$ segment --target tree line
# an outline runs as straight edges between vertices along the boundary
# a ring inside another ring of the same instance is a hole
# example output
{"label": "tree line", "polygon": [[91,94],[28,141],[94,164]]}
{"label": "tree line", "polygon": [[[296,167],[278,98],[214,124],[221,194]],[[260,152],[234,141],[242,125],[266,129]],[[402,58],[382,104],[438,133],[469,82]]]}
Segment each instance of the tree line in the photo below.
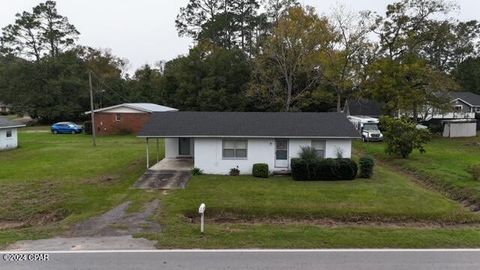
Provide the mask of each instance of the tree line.
{"label": "tree line", "polygon": [[387,5],[385,14],[377,14],[371,11],[351,12],[339,4],[327,15],[321,15],[312,7],[300,5],[296,0],[191,0],[180,9],[175,22],[179,35],[193,38],[192,47],[187,54],[166,62],[143,66],[130,75],[125,72],[128,61],[112,54],[107,50],[99,50],[78,44],[79,31],[57,10],[55,1],[47,1],[17,15],[13,23],[2,28],[0,39],[0,100],[12,104],[15,112],[27,114],[43,122],[63,120],[80,120],[89,108],[88,85],[88,71],[94,73],[95,107],[102,107],[125,102],[150,102],[193,111],[340,111],[346,99],[369,98],[386,104],[386,113],[407,110],[416,112],[427,105],[443,108],[447,104],[441,92],[462,90],[480,93],[479,25],[477,21],[461,21],[451,18],[451,14],[458,9],[457,5],[441,0],[403,0]]}

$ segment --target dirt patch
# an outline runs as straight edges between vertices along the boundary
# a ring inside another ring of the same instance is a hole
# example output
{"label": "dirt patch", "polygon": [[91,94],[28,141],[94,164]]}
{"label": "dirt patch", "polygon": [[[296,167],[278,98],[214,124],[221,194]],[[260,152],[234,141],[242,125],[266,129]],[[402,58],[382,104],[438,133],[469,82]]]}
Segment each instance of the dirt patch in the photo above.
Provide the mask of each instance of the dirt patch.
{"label": "dirt patch", "polygon": [[82,223],[76,225],[72,232],[70,233],[70,237],[103,236],[119,236],[132,235],[137,233],[152,232],[157,232],[161,230],[160,225],[157,223],[149,220],[155,213],[158,208],[160,203],[157,199],[145,205],[144,211],[132,213],[127,213],[128,207],[130,206],[130,202],[126,202],[114,208],[100,216],[92,218]]}
{"label": "dirt patch", "polygon": [[72,250],[70,251],[91,250],[155,250],[155,242],[140,238],[134,238],[131,236],[115,236],[113,237],[90,237],[68,238],[57,238],[37,240],[29,241],[31,240],[20,241],[6,247],[6,250],[23,251],[36,251],[40,250],[45,251],[65,251]]}
{"label": "dirt patch", "polygon": [[56,222],[65,218],[70,213],[63,207],[66,195],[61,192],[59,192],[56,185],[47,181],[38,181],[27,185],[20,183],[10,183],[0,185],[0,198],[2,198],[2,202],[0,205],[0,221],[10,223],[21,223],[23,227],[39,225],[43,225],[49,223]]}
{"label": "dirt patch", "polygon": [[14,229],[21,228],[25,226],[25,223],[23,222],[0,222],[0,230]]}
{"label": "dirt patch", "polygon": [[115,184],[120,178],[120,177],[116,175],[103,175],[105,176],[100,176],[92,179],[88,179],[82,180],[82,184],[90,184],[88,185],[95,184],[104,184],[102,185]]}
{"label": "dirt patch", "polygon": [[[280,218],[255,218],[249,219],[235,218],[231,216],[230,217],[206,218],[205,222],[224,225],[310,225],[319,226],[327,228],[356,227],[368,227],[391,228],[424,228],[428,229],[433,228],[480,228],[480,223],[474,223],[462,224],[445,222],[425,221],[406,221],[402,222],[398,221],[371,221],[365,220],[355,221],[343,221],[331,219],[302,219]],[[200,223],[200,219],[197,217],[186,217],[190,223]]]}

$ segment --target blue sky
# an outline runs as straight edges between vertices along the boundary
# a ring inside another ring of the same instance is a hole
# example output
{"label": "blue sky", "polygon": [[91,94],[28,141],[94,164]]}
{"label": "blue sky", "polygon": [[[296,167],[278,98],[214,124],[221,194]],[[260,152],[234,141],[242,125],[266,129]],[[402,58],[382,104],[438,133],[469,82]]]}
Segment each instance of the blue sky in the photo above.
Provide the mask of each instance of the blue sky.
{"label": "blue sky", "polygon": [[[187,53],[192,41],[187,38],[179,38],[176,31],[174,21],[180,7],[185,5],[189,0],[83,0],[79,1],[67,0],[57,0],[58,8],[61,14],[66,15],[81,33],[80,43],[96,48],[111,49],[114,54],[123,58],[128,59],[130,71],[145,64],[152,64],[161,60],[170,60],[178,55]],[[352,10],[361,10],[368,9],[383,13],[385,6],[394,0],[339,0],[300,0],[302,4],[314,6],[319,13],[327,13],[337,3],[342,3]],[[13,22],[15,13],[25,10],[30,10],[33,6],[42,1],[36,0],[0,0],[0,28]],[[461,10],[451,15],[462,20],[480,19],[480,0],[458,0]]]}

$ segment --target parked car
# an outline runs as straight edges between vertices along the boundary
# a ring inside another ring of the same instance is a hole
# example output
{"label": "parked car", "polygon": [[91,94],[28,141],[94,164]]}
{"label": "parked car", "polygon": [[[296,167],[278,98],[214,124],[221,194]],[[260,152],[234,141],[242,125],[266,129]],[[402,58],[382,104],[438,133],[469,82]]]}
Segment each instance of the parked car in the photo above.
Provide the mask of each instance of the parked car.
{"label": "parked car", "polygon": [[83,132],[83,130],[82,126],[80,126],[74,123],[68,122],[58,122],[60,123],[55,123],[55,124],[51,126],[51,132],[54,134],[78,134]]}

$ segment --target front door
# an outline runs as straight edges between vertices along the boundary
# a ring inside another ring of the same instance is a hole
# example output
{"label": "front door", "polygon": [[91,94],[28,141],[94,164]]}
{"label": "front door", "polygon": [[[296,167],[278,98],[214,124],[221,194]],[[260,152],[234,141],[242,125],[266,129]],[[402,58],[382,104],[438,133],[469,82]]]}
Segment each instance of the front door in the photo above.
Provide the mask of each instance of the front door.
{"label": "front door", "polygon": [[288,139],[276,139],[275,142],[276,151],[275,152],[275,167],[278,168],[288,168]]}
{"label": "front door", "polygon": [[179,138],[179,156],[191,156],[191,139],[189,138]]}

